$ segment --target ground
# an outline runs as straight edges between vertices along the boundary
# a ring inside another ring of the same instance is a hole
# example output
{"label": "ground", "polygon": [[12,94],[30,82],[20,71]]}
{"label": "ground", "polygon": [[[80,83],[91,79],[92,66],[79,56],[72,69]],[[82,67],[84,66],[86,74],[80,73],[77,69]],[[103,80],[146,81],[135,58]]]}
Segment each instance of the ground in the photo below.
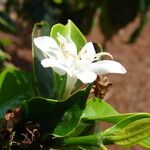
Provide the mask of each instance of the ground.
{"label": "ground", "polygon": [[[150,40],[149,36],[150,30],[150,21],[148,21],[145,26],[141,34],[137,40],[134,44],[129,44],[125,42],[132,30],[134,23],[129,25],[125,28],[120,30],[120,32],[110,41],[106,42],[105,50],[109,52],[113,55],[115,60],[119,61],[127,70],[127,74],[121,75],[108,75],[111,82],[113,82],[114,86],[106,96],[105,99],[117,110],[122,113],[129,112],[150,112],[150,99],[149,101],[150,95]],[[26,31],[22,31],[23,38],[21,39],[15,36],[9,36],[3,33],[0,33],[0,37],[6,38],[9,37],[14,40],[14,44],[13,44],[6,49],[11,54],[12,58],[12,62],[19,67],[24,69],[31,70],[32,68],[32,57],[30,45],[30,40],[26,36]],[[100,43],[103,43],[103,37],[99,29],[95,24],[90,34],[87,37],[88,41],[92,41]],[[123,150],[117,146],[112,146],[109,150]],[[135,147],[134,148],[130,148],[130,150],[143,150],[143,148]]]}
{"label": "ground", "polygon": [[[145,111],[150,112],[150,99],[149,101],[150,93],[150,78],[149,80],[150,74],[150,40],[149,36],[150,28],[150,21],[148,21],[145,25],[145,26],[142,32],[135,43],[129,45],[126,41],[133,27],[132,23],[125,28],[121,30],[120,31],[111,41],[108,41],[105,47],[105,50],[111,53],[116,61],[118,61],[127,69],[127,73],[123,75],[118,75],[114,74],[112,75],[108,75],[109,79],[114,83],[114,86],[107,96],[105,98],[108,102],[112,104],[115,108],[121,112],[133,112],[137,111],[140,112]],[[96,29],[96,30],[92,32],[93,33],[88,36],[88,40],[96,41],[97,42],[102,43],[103,41],[101,33]]]}
{"label": "ground", "polygon": [[[110,104],[120,112],[124,113],[127,112],[150,112],[150,40],[149,36],[150,28],[150,21],[147,21],[142,32],[135,43],[131,44],[129,44],[125,42],[129,36],[133,28],[136,23],[136,19],[135,22],[132,23],[125,28],[121,30],[120,31],[111,41],[108,41],[105,47],[105,50],[109,52],[113,55],[114,59],[120,62],[127,69],[127,73],[123,75],[118,75],[114,74],[108,76],[111,82],[112,81],[114,85],[114,86],[111,90],[106,96],[105,98],[109,104]],[[88,37],[88,40],[97,41],[95,42],[103,43],[103,39],[101,34],[98,29],[96,27]],[[121,150],[124,148],[120,148],[117,146],[112,146],[108,149],[113,150]],[[132,148],[129,149],[131,150],[144,150],[144,148],[136,147]]]}

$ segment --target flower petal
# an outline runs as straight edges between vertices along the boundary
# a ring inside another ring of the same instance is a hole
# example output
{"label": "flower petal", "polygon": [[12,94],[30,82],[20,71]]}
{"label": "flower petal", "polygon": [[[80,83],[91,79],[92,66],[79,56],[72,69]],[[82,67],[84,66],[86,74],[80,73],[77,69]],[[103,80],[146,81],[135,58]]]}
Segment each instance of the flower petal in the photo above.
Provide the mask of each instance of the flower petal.
{"label": "flower petal", "polygon": [[52,59],[48,58],[41,60],[41,63],[44,68],[53,67],[53,63],[54,61]]}
{"label": "flower petal", "polygon": [[84,84],[89,83],[91,83],[96,80],[97,76],[96,74],[90,71],[85,71],[81,72],[77,74],[77,78],[81,80]]}
{"label": "flower petal", "polygon": [[65,75],[67,73],[62,67],[58,66],[57,67],[53,67],[53,69],[57,74],[61,75]]}
{"label": "flower petal", "polygon": [[93,60],[96,54],[95,49],[92,42],[90,42],[86,43],[86,44],[81,50],[79,53],[79,57],[82,59],[90,59],[90,61],[94,61]]}
{"label": "flower petal", "polygon": [[60,46],[62,50],[70,53],[75,56],[77,55],[77,49],[75,44],[70,37],[63,37],[59,32],[57,33],[58,37],[57,38],[60,43]]}
{"label": "flower petal", "polygon": [[42,36],[40,37],[34,38],[34,43],[41,51],[46,52],[44,53],[51,52],[53,50],[59,50],[59,46],[58,45],[54,39],[48,36]]}
{"label": "flower petal", "polygon": [[47,59],[43,59],[41,62],[42,66],[46,68],[51,67],[52,67],[53,70],[60,75],[63,75],[67,73],[69,76],[72,76],[72,72],[71,72],[70,68],[69,68],[66,66],[60,63],[58,62],[60,61],[58,61],[53,58],[46,58]]}
{"label": "flower petal", "polygon": [[111,60],[102,60],[104,61],[99,61],[91,64],[84,69],[86,69],[92,71],[97,74],[101,74],[114,73],[118,73],[123,74],[127,72],[125,68],[118,62]]}

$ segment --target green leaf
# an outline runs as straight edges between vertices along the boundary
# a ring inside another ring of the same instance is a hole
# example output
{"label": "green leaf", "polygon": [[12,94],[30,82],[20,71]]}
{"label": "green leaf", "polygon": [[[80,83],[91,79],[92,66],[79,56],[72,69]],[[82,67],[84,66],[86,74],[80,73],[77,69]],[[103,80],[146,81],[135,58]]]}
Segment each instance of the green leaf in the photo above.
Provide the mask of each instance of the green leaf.
{"label": "green leaf", "polygon": [[11,56],[7,53],[0,49],[0,62],[2,62],[6,60],[6,59],[10,60],[11,58]]}
{"label": "green leaf", "polygon": [[[78,102],[71,106],[64,114],[61,120],[56,127],[53,133],[56,136],[64,136],[74,129],[78,124],[79,124],[80,120],[83,110],[80,105],[82,104],[80,104],[81,98],[79,101],[78,99]],[[81,100],[85,101],[85,99],[83,99]]]}
{"label": "green leaf", "polygon": [[87,135],[88,134],[96,132],[95,131],[95,122],[82,122],[80,118],[78,125],[70,132],[65,136],[70,137],[82,135],[86,134]]}
{"label": "green leaf", "polygon": [[52,37],[57,41],[57,34],[58,32],[65,37],[69,37],[73,40],[77,47],[77,50],[80,51],[82,47],[86,44],[86,40],[85,38],[80,31],[71,20],[68,20],[68,23],[66,25],[58,24],[54,25],[51,30],[50,35]]}
{"label": "green leaf", "polygon": [[[25,113],[25,117],[27,120],[31,120],[35,122],[39,122],[41,126],[42,129],[50,134],[54,134],[58,136],[63,136],[65,135],[76,127],[80,120],[80,116],[82,115],[83,109],[84,111],[86,101],[89,94],[90,88],[89,86],[87,89],[79,91],[74,94],[66,100],[65,101],[61,101],[49,99],[39,98],[35,98],[29,101],[25,101],[24,104]],[[66,115],[71,115],[70,118],[66,118],[65,119]],[[76,111],[75,108],[79,110]]]}
{"label": "green leaf", "polygon": [[[95,97],[90,99],[87,102],[86,107],[82,116],[82,119],[89,120],[105,121],[106,122],[113,123],[115,124],[120,122],[130,117],[133,117],[135,120],[137,116],[137,118],[139,117],[141,117],[139,118],[149,116],[149,114],[147,113],[131,113],[121,114],[118,112],[111,106],[105,101],[103,101],[100,99]],[[126,122],[127,121],[128,124],[128,120],[125,121]],[[122,123],[123,125],[124,123],[124,122]],[[134,117],[135,115],[135,118]]]}
{"label": "green leaf", "polygon": [[32,34],[32,51],[34,63],[34,70],[36,79],[39,87],[40,95],[43,97],[54,99],[61,99],[62,96],[64,92],[66,83],[67,76],[66,75],[62,76],[58,75],[57,73],[53,72],[52,68],[44,68],[41,64],[41,60],[45,58],[42,52],[35,46],[33,42],[33,38],[41,36],[49,36],[50,26],[49,24],[45,22],[43,22],[35,24]]}
{"label": "green leaf", "polygon": [[100,99],[95,97],[90,99],[87,102],[86,109],[84,111],[82,118],[89,120],[100,120],[100,119],[105,117],[108,116],[112,116],[120,114],[115,110],[108,104],[104,101],[103,101]]}
{"label": "green leaf", "polygon": [[107,144],[111,143],[115,143],[119,145],[127,146],[131,146],[137,144],[142,140],[150,136],[149,129],[150,128],[149,124],[150,118],[150,114],[148,113],[135,113],[130,116],[129,116],[122,120],[117,124],[110,128],[106,130],[102,133],[104,137],[104,143]]}
{"label": "green leaf", "polygon": [[15,24],[8,15],[8,14],[4,12],[0,12],[0,30],[6,32],[15,34],[13,33],[16,33],[16,25]]}
{"label": "green leaf", "polygon": [[[79,96],[75,98],[76,100],[76,102],[71,106],[67,110],[64,114],[61,120],[56,127],[53,133],[53,135],[58,136],[66,136],[70,134],[73,134],[74,130],[80,125],[81,128],[80,120],[81,122],[81,117],[84,110],[86,101],[87,99],[81,96]],[[82,127],[80,131],[79,129],[78,132],[82,132],[83,130],[86,126],[84,123]]]}
{"label": "green leaf", "polygon": [[[128,146],[136,144],[141,140],[149,136],[149,132],[145,132],[150,128],[149,124],[149,120],[146,120],[150,118],[150,114],[148,113],[134,113],[124,114],[120,114],[116,111],[108,104],[104,101],[101,100],[97,98],[92,98],[87,101],[87,103],[86,108],[83,114],[82,118],[86,120],[93,120],[104,121],[113,123],[117,123],[117,124],[103,132],[104,141],[102,141],[106,144],[112,143],[114,142],[119,145],[124,145]],[[117,138],[123,138],[123,140],[117,141]],[[142,127],[140,131],[140,129],[141,125]],[[133,129],[134,127],[134,131]],[[125,133],[126,131],[126,135]]]}
{"label": "green leaf", "polygon": [[23,100],[28,99],[29,99],[35,95],[36,91],[36,89],[33,76],[32,75],[32,74],[25,72],[22,71],[13,67],[11,67],[3,69],[0,75],[0,117],[2,117],[7,110],[15,107],[19,105],[20,106],[23,102]]}
{"label": "green leaf", "polygon": [[116,132],[111,135],[106,137],[108,140],[112,141],[116,144],[124,146],[132,146],[138,143],[139,141],[144,139],[150,137],[150,118],[143,118],[132,122],[126,126],[118,132]]}
{"label": "green leaf", "polygon": [[150,137],[147,138],[139,142],[138,144],[142,147],[150,149]]}
{"label": "green leaf", "polygon": [[117,132],[121,132],[119,131],[121,130],[133,122],[144,118],[150,118],[150,114],[148,113],[135,113],[131,115],[122,120],[118,123],[112,127],[108,129],[103,133],[106,135],[113,134]]}
{"label": "green leaf", "polygon": [[[117,111],[104,101],[103,101],[100,99],[95,97],[90,99],[87,102],[86,107],[82,116],[83,119],[90,120],[96,120],[101,121],[104,120],[102,121],[114,122],[112,123],[118,122],[121,118],[122,120],[122,116],[120,116],[120,115]],[[116,117],[115,119],[113,118]]]}
{"label": "green leaf", "polygon": [[43,22],[35,24],[33,29],[32,36],[32,54],[34,62],[34,71],[35,75],[38,85],[40,91],[40,95],[44,97],[52,98],[56,97],[54,95],[54,90],[53,92],[54,86],[53,77],[53,73],[51,68],[45,68],[41,65],[41,61],[44,57],[44,56],[40,50],[35,46],[33,42],[33,38],[40,36],[44,36],[49,35],[50,27],[47,22]]}

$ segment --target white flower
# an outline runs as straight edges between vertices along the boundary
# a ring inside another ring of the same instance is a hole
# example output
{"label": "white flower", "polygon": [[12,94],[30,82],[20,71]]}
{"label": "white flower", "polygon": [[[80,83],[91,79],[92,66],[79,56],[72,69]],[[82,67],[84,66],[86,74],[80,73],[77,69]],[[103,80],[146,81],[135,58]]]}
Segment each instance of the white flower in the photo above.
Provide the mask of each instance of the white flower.
{"label": "white flower", "polygon": [[100,75],[110,73],[118,73],[122,74],[126,73],[126,69],[119,63],[115,61],[111,60],[100,60],[100,57],[105,54],[110,55],[109,53],[103,53],[105,52],[97,53],[96,53],[93,45],[92,42],[90,42],[86,43],[84,47],[78,52],[75,44],[70,37],[64,37],[59,33],[57,34],[57,38],[59,45],[52,37],[46,36],[45,36],[34,38],[34,44],[41,50],[45,57],[46,58],[41,61],[41,63],[45,68],[47,67],[51,67],[57,73],[61,75],[67,74],[67,80],[66,90],[70,90],[69,91],[70,94],[73,89],[75,84],[78,79],[84,83],[91,83],[96,79],[98,74]]}

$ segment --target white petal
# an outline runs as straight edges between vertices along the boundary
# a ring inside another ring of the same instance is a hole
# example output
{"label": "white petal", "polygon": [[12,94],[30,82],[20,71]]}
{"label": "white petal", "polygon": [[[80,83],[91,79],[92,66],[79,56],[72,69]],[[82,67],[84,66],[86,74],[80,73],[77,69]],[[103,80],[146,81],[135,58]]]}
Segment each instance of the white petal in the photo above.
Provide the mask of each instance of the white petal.
{"label": "white petal", "polygon": [[81,72],[77,74],[77,78],[81,80],[82,82],[86,84],[87,83],[91,83],[96,80],[97,76],[96,74],[90,71],[84,71],[82,72]]}
{"label": "white petal", "polygon": [[65,40],[67,40],[67,50],[72,54],[76,56],[77,56],[77,49],[75,44],[71,38],[69,37]]}
{"label": "white petal", "polygon": [[51,59],[47,58],[48,59],[43,59],[41,62],[42,66],[46,68],[51,67],[53,67],[53,61]]}
{"label": "white petal", "polygon": [[104,61],[100,61],[90,64],[92,65],[87,66],[86,69],[92,71],[97,74],[101,74],[114,73],[118,73],[123,74],[127,72],[125,68],[118,62],[111,60],[102,60]]}
{"label": "white petal", "polygon": [[92,42],[89,42],[87,43],[86,44],[81,50],[79,53],[79,57],[82,59],[91,59],[92,62],[96,54],[94,47]]}
{"label": "white petal", "polygon": [[60,75],[63,75],[67,73],[69,76],[73,76],[72,75],[71,69],[66,66],[67,65],[62,64],[58,61],[53,58],[45,58],[47,59],[43,59],[41,62],[42,66],[46,68],[49,67],[51,67],[54,71]]}
{"label": "white petal", "polygon": [[61,75],[65,75],[66,73],[66,71],[59,67],[53,67],[53,69],[57,74]]}
{"label": "white petal", "polygon": [[67,52],[71,53],[71,54],[76,56],[77,54],[77,49],[75,44],[70,37],[63,37],[58,31],[57,35],[58,35],[57,39],[59,40],[61,47],[63,51],[67,51]]}
{"label": "white petal", "polygon": [[34,39],[34,43],[41,51],[46,52],[50,52],[52,50],[59,50],[59,46],[58,45],[54,39],[48,36],[43,36],[35,38]]}

